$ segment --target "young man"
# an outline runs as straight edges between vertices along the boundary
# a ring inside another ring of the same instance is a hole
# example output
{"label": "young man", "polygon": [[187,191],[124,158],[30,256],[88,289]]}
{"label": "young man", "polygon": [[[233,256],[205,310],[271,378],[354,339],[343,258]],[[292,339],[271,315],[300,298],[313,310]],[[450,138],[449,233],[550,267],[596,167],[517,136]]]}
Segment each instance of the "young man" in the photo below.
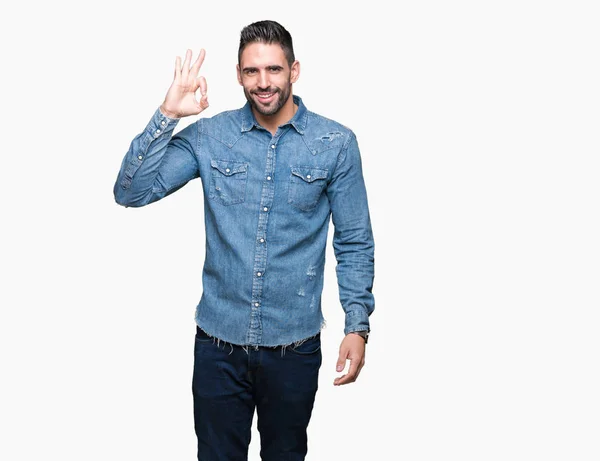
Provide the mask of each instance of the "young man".
{"label": "young man", "polygon": [[[335,228],[333,240],[340,299],[345,315],[345,336],[338,351],[337,372],[341,372],[350,359],[349,373],[335,379],[334,386],[354,382],[364,364],[365,346],[369,329],[369,316],[373,311],[374,245],[358,144],[353,132],[341,124],[309,111],[300,97],[292,94],[292,86],[300,76],[300,63],[295,60],[290,33],[275,21],[260,21],[242,29],[238,56],[237,75],[248,103],[242,108],[199,119],[172,136],[179,118],[199,114],[209,106],[206,80],[198,75],[205,56],[204,49],[190,68],[192,50],[187,50],[183,66],[177,56],[173,83],[144,131],[133,140],[121,166],[114,189],[116,202],[124,206],[140,207],[164,198],[199,176],[203,187],[206,234],[206,254],[202,277],[203,292],[195,313],[196,331],[193,382],[195,428],[198,439],[198,459],[212,461],[246,459],[255,407],[257,411],[262,460],[303,460],[307,452],[307,429],[315,398],[321,361],[320,332],[325,323],[321,308],[326,243],[330,214]],[[199,88],[201,95],[199,103],[194,95]]]}

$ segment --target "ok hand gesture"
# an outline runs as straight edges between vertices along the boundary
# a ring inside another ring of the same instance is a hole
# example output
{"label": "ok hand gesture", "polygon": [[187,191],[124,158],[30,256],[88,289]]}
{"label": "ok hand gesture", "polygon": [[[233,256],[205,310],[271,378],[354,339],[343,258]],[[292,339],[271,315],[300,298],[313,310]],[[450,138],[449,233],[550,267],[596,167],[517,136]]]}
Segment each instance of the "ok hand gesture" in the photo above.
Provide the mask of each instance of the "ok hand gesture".
{"label": "ok hand gesture", "polygon": [[[164,101],[160,108],[164,115],[173,118],[179,118],[191,115],[197,115],[207,108],[209,105],[207,97],[207,84],[204,76],[198,77],[199,70],[204,60],[205,54],[205,50],[201,49],[198,57],[190,69],[190,64],[192,52],[189,48],[186,52],[186,56],[182,68],[180,56],[176,57],[174,80],[168,91]],[[201,97],[199,102],[196,100],[195,93],[200,87]]]}

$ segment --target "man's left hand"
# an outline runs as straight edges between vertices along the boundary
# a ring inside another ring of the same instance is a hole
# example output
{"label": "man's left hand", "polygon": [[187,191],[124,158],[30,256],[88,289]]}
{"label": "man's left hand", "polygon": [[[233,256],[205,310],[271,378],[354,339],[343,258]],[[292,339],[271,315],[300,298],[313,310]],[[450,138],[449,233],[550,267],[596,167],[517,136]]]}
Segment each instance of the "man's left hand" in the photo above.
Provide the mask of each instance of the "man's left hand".
{"label": "man's left hand", "polygon": [[335,379],[333,384],[337,386],[355,382],[361,370],[365,363],[365,340],[359,335],[354,333],[350,333],[346,335],[341,344],[338,360],[336,366],[336,371],[340,372],[344,370],[346,362],[346,360],[350,360],[350,365],[348,373],[336,378]]}

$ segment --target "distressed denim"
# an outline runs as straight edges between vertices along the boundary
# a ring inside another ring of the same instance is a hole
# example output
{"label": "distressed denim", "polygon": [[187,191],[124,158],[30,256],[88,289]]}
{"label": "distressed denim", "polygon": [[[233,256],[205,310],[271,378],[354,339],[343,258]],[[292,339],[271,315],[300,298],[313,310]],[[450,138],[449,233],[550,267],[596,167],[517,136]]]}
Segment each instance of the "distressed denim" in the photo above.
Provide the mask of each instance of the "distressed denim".
{"label": "distressed denim", "polygon": [[373,284],[374,278],[374,243],[358,142],[353,131],[339,123],[309,111],[299,96],[292,95],[299,108],[290,121],[279,126],[274,136],[257,122],[249,103],[239,109],[222,112],[212,117],[202,118],[173,134],[179,120],[166,117],[158,108],[143,131],[134,138],[123,160],[114,187],[115,202],[127,207],[142,207],[172,194],[193,179],[200,177],[203,190],[206,248],[202,277],[202,294],[195,313],[195,321],[208,335],[233,344],[257,347],[287,345],[314,336],[325,326],[321,303],[326,247],[330,216],[334,226],[333,243],[340,300],[345,316],[344,334],[370,329],[369,317],[374,310]]}

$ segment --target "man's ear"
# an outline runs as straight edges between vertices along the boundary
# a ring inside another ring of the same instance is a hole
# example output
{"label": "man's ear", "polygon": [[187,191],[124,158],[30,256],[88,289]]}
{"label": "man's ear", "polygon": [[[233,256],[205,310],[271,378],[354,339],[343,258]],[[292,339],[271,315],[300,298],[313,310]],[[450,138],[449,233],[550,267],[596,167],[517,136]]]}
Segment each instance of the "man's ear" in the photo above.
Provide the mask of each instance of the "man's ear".
{"label": "man's ear", "polygon": [[240,67],[238,63],[236,66],[237,73],[237,77],[239,84],[243,86],[241,76]]}
{"label": "man's ear", "polygon": [[291,74],[290,79],[291,83],[295,83],[298,79],[300,75],[300,62],[296,60],[296,61],[293,62],[291,69]]}

